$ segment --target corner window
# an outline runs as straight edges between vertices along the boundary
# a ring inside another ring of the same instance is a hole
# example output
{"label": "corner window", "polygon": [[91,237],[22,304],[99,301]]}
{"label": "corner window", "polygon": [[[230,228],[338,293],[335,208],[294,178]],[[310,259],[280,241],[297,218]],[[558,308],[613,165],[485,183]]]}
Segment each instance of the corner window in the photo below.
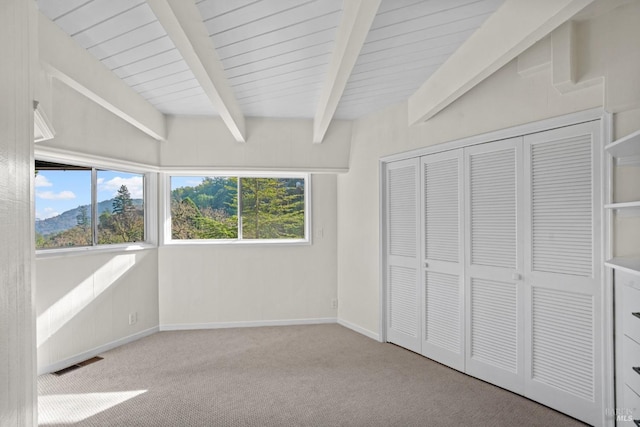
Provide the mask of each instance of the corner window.
{"label": "corner window", "polygon": [[308,176],[295,176],[170,176],[171,240],[263,241],[305,241],[307,237],[307,190]]}
{"label": "corner window", "polygon": [[47,162],[36,160],[35,197],[36,219],[35,223],[36,249],[54,249],[141,242],[145,241],[145,229],[144,174],[102,169],[80,166]]}

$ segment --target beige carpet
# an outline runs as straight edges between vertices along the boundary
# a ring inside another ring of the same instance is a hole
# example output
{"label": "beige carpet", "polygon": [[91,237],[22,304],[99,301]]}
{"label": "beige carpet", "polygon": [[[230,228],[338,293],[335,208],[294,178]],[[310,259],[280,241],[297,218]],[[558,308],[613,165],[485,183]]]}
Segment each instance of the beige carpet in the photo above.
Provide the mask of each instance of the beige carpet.
{"label": "beige carpet", "polygon": [[391,344],[381,344],[337,325],[315,325],[170,332],[161,332],[103,354],[103,360],[61,376],[43,375],[38,380],[40,425],[131,426],[474,426],[581,426],[580,422],[522,397],[465,375]]}

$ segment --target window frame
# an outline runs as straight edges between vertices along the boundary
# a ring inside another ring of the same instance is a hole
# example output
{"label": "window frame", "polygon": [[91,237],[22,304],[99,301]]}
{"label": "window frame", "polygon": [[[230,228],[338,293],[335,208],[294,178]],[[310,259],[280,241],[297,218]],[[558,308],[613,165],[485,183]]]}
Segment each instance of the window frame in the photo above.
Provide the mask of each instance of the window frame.
{"label": "window frame", "polygon": [[[55,257],[87,253],[118,252],[156,248],[158,239],[157,226],[157,171],[157,167],[138,163],[115,160],[94,156],[85,156],[60,150],[36,150],[34,154],[34,160],[54,163],[71,166],[85,167],[91,169],[91,207],[92,231],[92,244],[87,246],[66,247],[58,248],[35,249],[36,258]],[[97,244],[97,176],[99,171],[110,171],[142,175],[143,179],[144,241],[138,242],[103,244]],[[35,213],[35,188],[33,184],[33,208]],[[35,234],[35,215],[33,229]]]}
{"label": "window frame", "polygon": [[[310,172],[246,171],[190,170],[174,170],[170,171],[161,171],[160,176],[160,190],[162,211],[161,224],[162,224],[160,241],[162,246],[197,245],[270,245],[283,246],[308,245],[312,245],[311,226],[312,219],[311,192],[311,186],[312,176]],[[233,177],[238,178],[238,238],[230,239],[172,239],[171,194],[171,177]],[[301,239],[242,239],[242,208],[240,188],[240,178],[304,178],[304,231],[305,237]]]}

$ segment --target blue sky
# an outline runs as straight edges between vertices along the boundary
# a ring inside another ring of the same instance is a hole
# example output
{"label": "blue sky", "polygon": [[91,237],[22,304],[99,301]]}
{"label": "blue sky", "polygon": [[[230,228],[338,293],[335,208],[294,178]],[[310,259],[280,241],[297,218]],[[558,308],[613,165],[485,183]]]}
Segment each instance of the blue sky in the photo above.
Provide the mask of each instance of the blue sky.
{"label": "blue sky", "polygon": [[[89,205],[91,201],[91,171],[57,171],[42,170],[37,174],[35,181],[35,191],[36,219],[43,219],[59,215],[66,211],[82,205]],[[122,184],[126,185],[131,194],[132,198],[143,198],[143,176],[138,174],[99,170],[97,175],[98,193],[98,201],[108,200],[114,197]]]}
{"label": "blue sky", "polygon": [[201,176],[171,176],[171,190],[175,190],[176,188],[185,187],[194,187],[200,184],[206,178]]}

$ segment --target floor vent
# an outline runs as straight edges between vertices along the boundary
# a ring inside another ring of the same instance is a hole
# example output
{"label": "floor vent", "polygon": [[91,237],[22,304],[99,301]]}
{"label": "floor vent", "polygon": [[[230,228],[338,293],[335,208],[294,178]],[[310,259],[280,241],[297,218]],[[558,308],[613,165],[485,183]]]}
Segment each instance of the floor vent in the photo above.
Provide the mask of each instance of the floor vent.
{"label": "floor vent", "polygon": [[51,374],[58,376],[60,376],[80,368],[91,364],[99,361],[103,359],[102,357],[97,356],[92,358],[91,358],[73,365],[54,372]]}

